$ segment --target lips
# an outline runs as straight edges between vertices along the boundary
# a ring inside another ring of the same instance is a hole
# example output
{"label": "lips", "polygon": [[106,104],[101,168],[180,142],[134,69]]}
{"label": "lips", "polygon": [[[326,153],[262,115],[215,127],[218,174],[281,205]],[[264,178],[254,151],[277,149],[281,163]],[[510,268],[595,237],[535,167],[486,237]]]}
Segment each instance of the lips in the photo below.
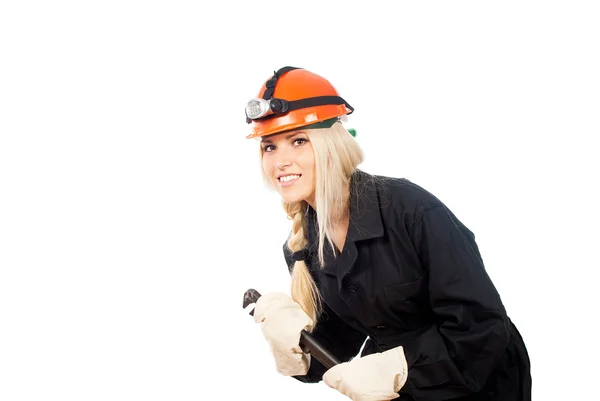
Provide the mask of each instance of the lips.
{"label": "lips", "polygon": [[289,174],[278,177],[278,181],[279,181],[281,187],[288,187],[294,184],[301,176],[301,174]]}
{"label": "lips", "polygon": [[289,174],[291,175],[286,175],[278,177],[279,181],[283,183],[284,182],[289,182],[294,181],[300,178],[301,175],[297,174]]}

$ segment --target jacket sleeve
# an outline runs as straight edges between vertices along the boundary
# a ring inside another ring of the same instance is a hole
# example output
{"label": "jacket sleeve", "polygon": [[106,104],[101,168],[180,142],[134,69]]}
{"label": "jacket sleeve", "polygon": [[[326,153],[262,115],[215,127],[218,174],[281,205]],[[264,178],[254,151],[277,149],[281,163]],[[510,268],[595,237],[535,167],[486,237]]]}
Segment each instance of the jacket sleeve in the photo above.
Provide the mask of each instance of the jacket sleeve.
{"label": "jacket sleeve", "polygon": [[493,372],[509,343],[510,323],[499,295],[486,271],[473,235],[444,205],[439,203],[428,207],[422,207],[412,226],[411,235],[423,267],[428,277],[429,299],[435,323],[420,335],[408,340],[404,347],[409,366],[407,383],[402,391],[411,394],[416,401],[429,401],[444,400],[479,392]]}
{"label": "jacket sleeve", "polygon": [[[319,317],[312,333],[313,337],[342,362],[348,361],[357,355],[362,345],[366,339],[366,335],[355,330],[344,322],[328,307],[326,303],[323,303],[321,315]],[[322,364],[313,357],[311,357],[311,363],[307,375],[297,376],[292,377],[304,383],[317,383],[321,381],[326,369]],[[289,248],[284,243],[284,254],[289,271],[291,272],[294,264]]]}

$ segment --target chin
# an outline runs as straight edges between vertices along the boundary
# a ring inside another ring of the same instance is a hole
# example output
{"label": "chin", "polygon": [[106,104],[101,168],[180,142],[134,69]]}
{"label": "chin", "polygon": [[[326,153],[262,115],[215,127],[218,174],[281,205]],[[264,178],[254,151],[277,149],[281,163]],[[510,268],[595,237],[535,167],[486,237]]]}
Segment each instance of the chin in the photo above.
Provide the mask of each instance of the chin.
{"label": "chin", "polygon": [[303,201],[307,198],[301,194],[292,194],[280,193],[282,200],[287,203],[294,203],[298,202]]}
{"label": "chin", "polygon": [[287,203],[294,203],[299,202],[305,199],[298,197],[282,196],[282,200]]}

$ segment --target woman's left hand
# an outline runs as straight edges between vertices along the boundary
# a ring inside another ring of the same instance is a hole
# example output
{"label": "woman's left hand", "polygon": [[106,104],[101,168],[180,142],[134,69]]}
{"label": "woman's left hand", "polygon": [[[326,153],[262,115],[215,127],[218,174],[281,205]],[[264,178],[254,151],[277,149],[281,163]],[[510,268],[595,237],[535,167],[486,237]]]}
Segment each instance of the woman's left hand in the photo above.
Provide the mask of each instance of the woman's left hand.
{"label": "woman's left hand", "polygon": [[323,376],[323,380],[328,386],[337,390],[354,401],[378,401],[391,400],[399,397],[398,393],[407,381],[408,369],[403,347],[399,346],[384,352],[369,355],[336,365],[327,371]]}

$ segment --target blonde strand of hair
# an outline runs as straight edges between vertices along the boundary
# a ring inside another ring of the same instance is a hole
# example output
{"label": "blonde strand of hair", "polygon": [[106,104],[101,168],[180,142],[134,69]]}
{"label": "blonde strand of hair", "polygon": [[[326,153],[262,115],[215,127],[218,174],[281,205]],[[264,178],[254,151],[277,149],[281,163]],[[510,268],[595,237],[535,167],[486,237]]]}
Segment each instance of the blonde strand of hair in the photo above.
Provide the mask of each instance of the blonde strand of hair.
{"label": "blonde strand of hair", "polygon": [[308,130],[307,133],[312,143],[315,154],[316,172],[316,201],[318,234],[319,240],[318,257],[320,266],[324,267],[324,246],[327,241],[335,255],[336,250],[330,235],[333,225],[349,214],[349,187],[352,174],[363,160],[362,151],[355,140],[339,122],[328,129],[322,129]]}
{"label": "blonde strand of hair", "polygon": [[[317,287],[305,262],[303,261],[296,261],[292,269],[291,282],[291,295],[294,300],[299,303],[302,308],[312,320],[313,324],[310,330],[314,328],[318,318],[320,306],[320,295]],[[292,234],[288,241],[288,246],[292,252],[300,251],[307,246],[307,242],[305,234],[304,208],[302,201],[294,204],[285,204],[287,214],[292,220]]]}

